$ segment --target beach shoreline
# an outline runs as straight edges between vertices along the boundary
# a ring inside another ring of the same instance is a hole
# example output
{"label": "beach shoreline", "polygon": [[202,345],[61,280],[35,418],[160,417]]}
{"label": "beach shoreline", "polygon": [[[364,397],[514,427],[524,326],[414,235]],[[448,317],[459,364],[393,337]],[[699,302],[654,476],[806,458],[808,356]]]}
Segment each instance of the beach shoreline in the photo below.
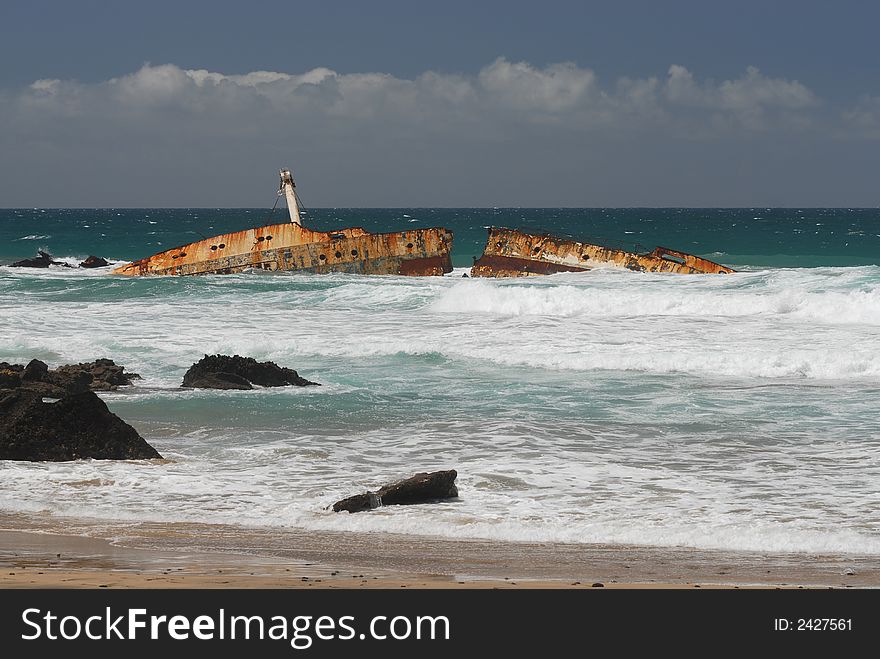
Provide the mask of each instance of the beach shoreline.
{"label": "beach shoreline", "polygon": [[880,562],[876,556],[735,552],[662,547],[500,542],[379,533],[310,532],[201,524],[122,523],[117,527],[84,521],[0,514],[0,588],[530,588],[828,588],[880,588]]}

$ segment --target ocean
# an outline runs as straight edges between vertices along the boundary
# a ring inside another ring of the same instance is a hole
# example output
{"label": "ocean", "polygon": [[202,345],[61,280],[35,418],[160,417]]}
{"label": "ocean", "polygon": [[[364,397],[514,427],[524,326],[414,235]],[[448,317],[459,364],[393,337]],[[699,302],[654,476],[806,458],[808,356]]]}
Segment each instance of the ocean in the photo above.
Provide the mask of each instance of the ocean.
{"label": "ocean", "polygon": [[[185,278],[122,278],[97,270],[0,268],[0,362],[41,359],[51,366],[108,357],[143,376],[137,387],[101,394],[111,410],[133,425],[168,461],[39,463],[0,461],[0,513],[117,529],[141,522],[204,523],[298,531],[364,531],[512,541],[620,544],[752,551],[880,555],[880,209],[310,209],[303,222],[317,230],[359,225],[376,232],[442,225],[455,233],[453,272],[444,277],[417,278],[263,273]],[[0,265],[33,255],[38,247],[74,264],[91,253],[122,262],[218,233],[265,223],[266,209],[0,210]],[[643,251],[659,245],[702,255],[741,271],[730,276],[648,274],[608,269],[515,280],[481,280],[462,277],[482,248],[488,225],[520,227]],[[178,389],[185,370],[206,353],[241,354],[293,368],[322,387],[222,391]],[[458,469],[460,500],[436,505],[393,507],[352,515],[328,511],[335,500],[423,470]]]}

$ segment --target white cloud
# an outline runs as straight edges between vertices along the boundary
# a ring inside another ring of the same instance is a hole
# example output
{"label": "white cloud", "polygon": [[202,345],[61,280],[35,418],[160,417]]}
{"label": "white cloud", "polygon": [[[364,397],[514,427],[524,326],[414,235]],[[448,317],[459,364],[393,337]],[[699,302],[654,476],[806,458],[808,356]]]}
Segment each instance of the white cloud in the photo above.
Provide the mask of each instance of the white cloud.
{"label": "white cloud", "polygon": [[797,113],[807,111],[818,103],[814,93],[796,81],[768,78],[751,66],[740,78],[719,83],[697,81],[685,67],[672,65],[665,80],[623,78],[603,89],[594,71],[569,63],[553,64],[542,68],[498,58],[473,77],[428,72],[410,81],[382,73],[341,74],[326,68],[317,68],[298,75],[264,70],[234,76],[202,69],[186,70],[172,64],[142,66],[138,71],[97,84],[85,84],[72,81],[38,80],[20,94],[20,103],[49,112],[69,113],[73,107],[103,116],[135,110],[140,118],[152,109],[173,108],[195,114],[225,114],[254,111],[256,107],[280,117],[307,113],[314,119],[397,122],[407,125],[431,122],[449,125],[451,120],[492,124],[509,121],[558,122],[580,131],[613,126],[624,129],[640,128],[639,122],[649,122],[652,127],[665,120],[670,129],[680,130],[682,119],[705,126],[719,126],[718,115],[734,119],[752,118],[740,124],[751,129],[766,128],[766,119],[773,112]]}
{"label": "white cloud", "polygon": [[[0,201],[29,188],[37,191],[44,162],[64,163],[72,190],[98,189],[103,181],[116,181],[122,204],[131,203],[123,170],[151,177],[167,176],[166,187],[193,185],[206,161],[238,181],[255,176],[255,169],[304,162],[323,179],[326,201],[341,203],[336,190],[351,190],[350,204],[369,203],[362,198],[385,184],[391,192],[410,191],[414,199],[442,183],[459,189],[474,188],[473,199],[482,199],[480,185],[498,189],[485,203],[517,203],[499,198],[511,190],[516,194],[530,186],[581,193],[586,181],[600,189],[618,166],[617,185],[624,190],[635,163],[659,183],[673,175],[676,165],[690,169],[701,159],[715,160],[738,151],[749,140],[782,143],[835,133],[816,94],[798,81],[766,76],[753,66],[730,80],[700,79],[682,65],[670,65],[665,76],[625,77],[604,82],[593,70],[569,62],[540,66],[498,58],[473,75],[429,71],[409,80],[381,72],[341,73],[322,67],[299,73],[260,71],[240,74],[148,64],[129,74],[98,83],[45,79],[18,90],[0,91]],[[880,104],[875,96],[835,120],[865,134],[880,134]]]}
{"label": "white cloud", "polygon": [[59,79],[41,79],[33,82],[29,87],[33,92],[47,94],[52,94],[56,93],[61,82]]}
{"label": "white cloud", "polygon": [[689,70],[679,65],[671,65],[663,89],[664,96],[671,110],[686,109],[703,111],[710,120],[707,125],[715,130],[728,129],[733,125],[752,130],[765,130],[775,117],[792,127],[801,127],[807,124],[805,112],[820,104],[814,93],[798,81],[765,77],[756,67],[750,66],[740,78],[715,83],[711,81],[698,82]]}
{"label": "white cloud", "polygon": [[717,88],[721,107],[737,110],[747,110],[757,107],[773,107],[789,109],[801,109],[814,106],[817,102],[815,95],[807,88],[797,81],[790,81],[783,79],[774,79],[763,76],[757,68],[749,66],[744,77],[734,80],[725,81]]}
{"label": "white cloud", "polygon": [[880,139],[880,96],[864,96],[855,106],[842,112],[842,117],[847,127],[857,136],[873,139]]}
{"label": "white cloud", "polygon": [[710,81],[700,84],[684,66],[672,65],[669,69],[664,91],[667,98],[671,103],[721,110],[737,111],[752,111],[764,108],[803,109],[817,105],[817,99],[811,91],[799,82],[765,77],[756,67],[750,66],[742,77],[715,84]]}
{"label": "white cloud", "polygon": [[590,100],[590,93],[596,85],[596,76],[591,70],[579,68],[572,63],[553,64],[543,69],[538,69],[524,62],[512,63],[503,58],[498,58],[490,65],[482,69],[478,77],[479,85],[486,95],[496,102],[520,110],[555,113],[569,111]]}

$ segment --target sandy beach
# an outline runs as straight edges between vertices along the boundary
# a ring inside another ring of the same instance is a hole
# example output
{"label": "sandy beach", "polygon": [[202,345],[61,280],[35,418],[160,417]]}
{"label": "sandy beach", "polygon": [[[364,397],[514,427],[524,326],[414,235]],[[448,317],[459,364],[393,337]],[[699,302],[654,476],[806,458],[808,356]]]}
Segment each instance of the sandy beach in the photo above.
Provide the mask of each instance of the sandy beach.
{"label": "sandy beach", "polygon": [[509,543],[370,533],[281,532],[228,526],[191,524],[125,524],[113,529],[76,521],[63,524],[71,530],[62,533],[58,520],[6,515],[0,521],[0,588],[619,588],[806,587],[860,588],[880,586],[880,563],[875,556],[775,554],[661,548],[540,543]]}

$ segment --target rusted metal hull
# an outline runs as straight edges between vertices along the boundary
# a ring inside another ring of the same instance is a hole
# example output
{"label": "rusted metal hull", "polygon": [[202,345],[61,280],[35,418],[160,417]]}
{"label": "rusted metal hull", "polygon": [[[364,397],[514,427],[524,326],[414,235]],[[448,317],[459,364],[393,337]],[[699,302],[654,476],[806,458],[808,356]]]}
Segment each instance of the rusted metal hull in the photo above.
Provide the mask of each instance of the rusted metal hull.
{"label": "rusted metal hull", "polygon": [[273,271],[296,271],[310,273],[344,272],[357,274],[426,276],[446,274],[452,270],[451,257],[452,233],[441,227],[380,234],[369,233],[360,228],[350,228],[329,232],[316,232],[293,223],[283,223],[224,234],[165,251],[116,268],[113,273],[133,276],[162,275],[230,274],[253,269]]}
{"label": "rusted metal hull", "polygon": [[736,272],[730,268],[699,257],[675,250],[659,247],[647,254],[640,254],[544,235],[534,235],[511,229],[491,227],[483,255],[474,264],[471,270],[471,277],[516,277],[551,274],[561,272],[583,272],[598,266],[615,266],[641,272],[668,272],[684,274],[726,274]]}

